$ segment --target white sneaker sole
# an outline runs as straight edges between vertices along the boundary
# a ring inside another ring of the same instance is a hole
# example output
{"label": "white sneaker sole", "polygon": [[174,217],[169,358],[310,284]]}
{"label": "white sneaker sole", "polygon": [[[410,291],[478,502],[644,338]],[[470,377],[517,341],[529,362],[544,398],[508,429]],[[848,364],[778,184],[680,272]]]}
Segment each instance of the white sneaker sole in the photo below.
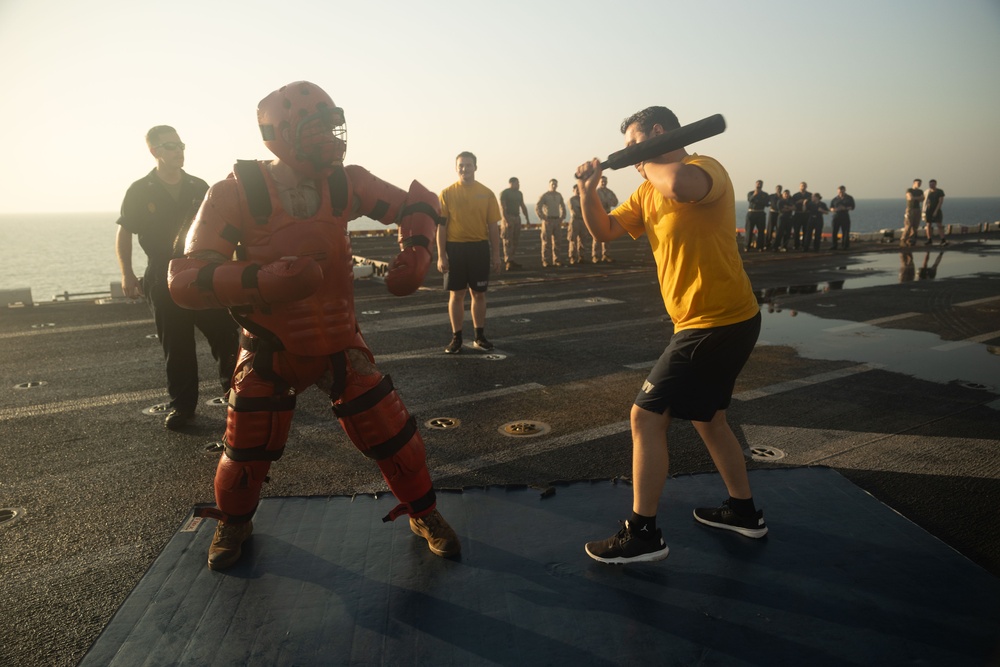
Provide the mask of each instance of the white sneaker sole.
{"label": "white sneaker sole", "polygon": [[758,539],[765,536],[769,529],[765,526],[761,528],[748,528],[710,521],[700,518],[694,511],[693,513],[695,520],[705,525],[712,527],[739,533],[747,537]]}
{"label": "white sneaker sole", "polygon": [[590,552],[588,547],[585,544],[585,551],[590,558],[603,563],[619,565],[623,564],[643,562],[654,562],[663,560],[667,558],[669,554],[669,547],[665,546],[662,550],[651,552],[628,558],[623,557],[609,558],[600,557]]}

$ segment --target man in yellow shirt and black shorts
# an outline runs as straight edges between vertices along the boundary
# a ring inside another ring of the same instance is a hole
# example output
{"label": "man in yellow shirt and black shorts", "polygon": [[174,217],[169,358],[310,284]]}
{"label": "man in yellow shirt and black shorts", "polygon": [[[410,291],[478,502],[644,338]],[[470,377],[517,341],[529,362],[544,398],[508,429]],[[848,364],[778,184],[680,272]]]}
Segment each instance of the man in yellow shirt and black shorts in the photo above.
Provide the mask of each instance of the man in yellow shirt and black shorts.
{"label": "man in yellow shirt and black shorts", "polygon": [[471,294],[471,314],[475,332],[474,347],[487,352],[495,347],[485,336],[486,298],[490,272],[500,272],[500,241],[498,223],[501,217],[496,195],[488,188],[474,179],[478,161],[472,152],[462,152],[456,158],[456,169],[460,179],[439,194],[443,223],[437,228],[438,269],[444,276],[444,288],[449,291],[449,318],[453,334],[452,340],[444,351],[449,354],[459,353],[463,345],[463,326],[466,290]]}
{"label": "man in yellow shirt and black shorts", "polygon": [[[633,448],[633,515],[615,536],[585,544],[588,556],[605,563],[656,561],[666,558],[669,552],[655,521],[660,497],[670,468],[666,437],[671,418],[690,420],[706,446],[728,490],[729,497],[720,507],[694,509],[694,519],[703,524],[759,539],[768,531],[761,511],[754,506],[742,448],[725,417],[737,376],[754,348],[760,331],[761,317],[755,296],[741,260],[735,233],[735,202],[733,186],[725,169],[713,158],[692,154],[681,148],[635,166],[645,180],[631,197],[608,214],[602,206],[596,191],[601,178],[600,160],[583,163],[577,170],[584,220],[596,240],[611,241],[627,233],[635,239],[645,234],[653,251],[662,296],[674,329],[670,342],[645,381],[630,411]],[[620,128],[630,146],[680,127],[675,114],[665,107],[650,107],[627,118]]]}

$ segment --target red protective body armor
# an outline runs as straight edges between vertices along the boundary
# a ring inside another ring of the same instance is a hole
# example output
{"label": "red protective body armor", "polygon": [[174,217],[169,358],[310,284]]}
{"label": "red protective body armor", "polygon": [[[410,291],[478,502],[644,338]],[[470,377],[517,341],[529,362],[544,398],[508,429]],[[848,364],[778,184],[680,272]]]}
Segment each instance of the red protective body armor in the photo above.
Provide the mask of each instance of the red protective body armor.
{"label": "red protective body armor", "polygon": [[[285,211],[277,186],[263,163],[240,163],[231,178],[212,186],[187,239],[186,258],[171,262],[171,293],[180,305],[191,308],[216,307],[223,291],[248,336],[233,382],[227,423],[227,450],[220,461],[215,482],[219,511],[203,512],[225,520],[246,521],[253,514],[267,470],[283,451],[294,408],[294,397],[329,372],[336,374],[334,357],[354,348],[373,361],[355,321],[353,294],[353,256],[346,223],[364,214],[387,224],[399,221],[400,243],[411,254],[434,237],[437,198],[414,180],[409,194],[355,166],[338,167],[328,181],[317,181],[321,202],[315,215],[298,219]],[[348,359],[341,372],[342,391],[331,396],[341,424],[356,447],[376,461],[388,485],[401,503],[387,518],[424,515],[434,509],[434,491],[425,465],[423,440],[391,384],[374,366],[359,374]],[[258,268],[291,257],[311,257],[322,269],[322,283],[307,296],[290,302],[268,303],[257,286]],[[238,261],[220,263],[189,257],[210,250],[226,258],[238,254]],[[414,289],[427,263],[415,272],[412,265],[400,267]],[[356,409],[352,400],[371,395]],[[244,188],[239,173],[253,183]],[[265,185],[268,207],[261,204]]]}
{"label": "red protective body armor", "polygon": [[[299,301],[254,308],[240,316],[276,335],[288,351],[306,356],[323,356],[352,347],[365,347],[357,330],[353,298],[353,255],[346,224],[357,215],[350,215],[355,204],[352,189],[348,180],[346,207],[338,217],[331,210],[330,190],[322,180],[321,203],[316,213],[308,219],[296,219],[284,210],[275,184],[265,168],[260,165],[271,202],[272,212],[265,225],[244,218],[240,242],[242,259],[263,264],[285,257],[306,256],[313,258],[323,270],[323,283],[313,295]],[[405,198],[405,193],[399,191],[401,198]]]}

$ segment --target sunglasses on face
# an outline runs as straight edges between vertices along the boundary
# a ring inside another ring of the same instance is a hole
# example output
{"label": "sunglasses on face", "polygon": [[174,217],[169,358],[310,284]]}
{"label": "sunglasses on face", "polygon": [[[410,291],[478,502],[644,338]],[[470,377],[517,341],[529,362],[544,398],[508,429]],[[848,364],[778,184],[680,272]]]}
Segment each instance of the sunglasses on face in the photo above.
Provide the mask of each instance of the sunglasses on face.
{"label": "sunglasses on face", "polygon": [[182,142],[165,142],[154,147],[157,148],[163,148],[169,151],[178,150],[184,150],[186,145]]}

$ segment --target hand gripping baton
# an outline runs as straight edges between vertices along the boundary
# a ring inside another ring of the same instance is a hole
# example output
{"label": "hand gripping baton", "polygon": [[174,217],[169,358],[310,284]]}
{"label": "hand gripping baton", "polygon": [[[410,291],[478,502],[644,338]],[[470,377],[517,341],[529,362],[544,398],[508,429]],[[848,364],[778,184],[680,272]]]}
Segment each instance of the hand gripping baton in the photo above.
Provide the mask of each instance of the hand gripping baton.
{"label": "hand gripping baton", "polygon": [[617,169],[634,165],[722,133],[726,128],[725,120],[720,114],[716,114],[673,130],[667,131],[663,134],[630,146],[609,155],[607,159],[600,164],[601,169]]}

